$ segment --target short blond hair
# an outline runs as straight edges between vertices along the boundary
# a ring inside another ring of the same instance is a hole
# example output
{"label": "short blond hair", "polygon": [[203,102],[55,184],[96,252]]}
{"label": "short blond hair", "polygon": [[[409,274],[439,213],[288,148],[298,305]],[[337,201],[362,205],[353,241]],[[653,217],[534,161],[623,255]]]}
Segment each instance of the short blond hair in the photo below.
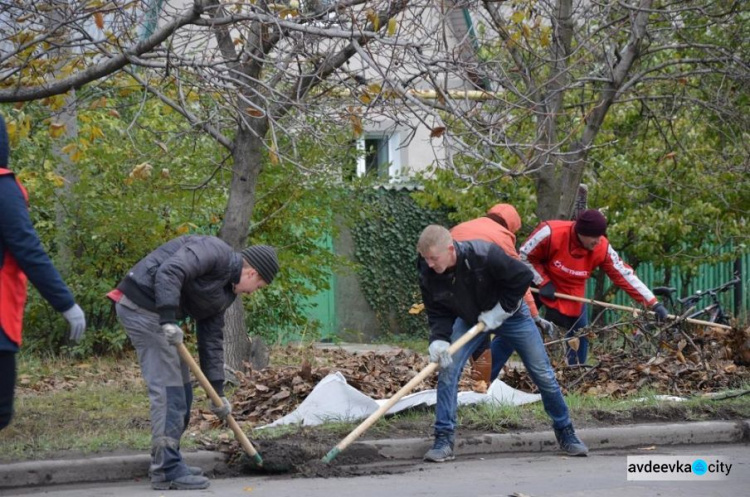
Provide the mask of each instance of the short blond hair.
{"label": "short blond hair", "polygon": [[449,230],[442,226],[433,224],[426,227],[420,235],[417,245],[417,251],[422,254],[436,247],[445,248],[452,245],[453,239]]}

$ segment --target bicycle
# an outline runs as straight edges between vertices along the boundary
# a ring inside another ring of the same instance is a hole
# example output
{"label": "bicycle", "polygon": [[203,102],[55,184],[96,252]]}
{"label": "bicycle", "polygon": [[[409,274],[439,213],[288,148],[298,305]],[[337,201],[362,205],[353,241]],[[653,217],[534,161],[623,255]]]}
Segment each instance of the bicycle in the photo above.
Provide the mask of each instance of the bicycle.
{"label": "bicycle", "polygon": [[[683,298],[675,299],[679,304],[679,308],[676,307],[674,296],[678,290],[673,287],[656,287],[652,290],[655,296],[662,297],[662,302],[671,314],[680,315],[679,320],[692,319],[701,319],[713,323],[729,325],[730,315],[725,312],[718,295],[733,288],[741,283],[741,279],[737,274],[733,279],[723,284],[705,291],[699,290],[693,294]],[[703,308],[694,310],[698,303],[706,297],[710,298],[710,304]]]}
{"label": "bicycle", "polygon": [[[658,296],[670,313],[678,317],[657,328],[658,332],[651,337],[655,339],[656,354],[663,350],[674,353],[682,362],[686,361],[686,355],[698,354],[695,359],[704,364],[707,354],[713,355],[714,349],[718,348],[723,340],[731,331],[725,327],[730,325],[731,315],[725,311],[720,300],[719,296],[741,283],[741,278],[737,274],[733,279],[716,287],[705,290],[699,290],[692,294],[682,298],[675,298],[678,289],[671,287],[656,287],[652,289],[654,295]],[[722,327],[689,323],[688,319],[697,319],[705,322],[723,325]],[[697,308],[704,299],[708,299],[708,304],[703,307]],[[688,343],[692,346],[692,350],[686,348]]]}

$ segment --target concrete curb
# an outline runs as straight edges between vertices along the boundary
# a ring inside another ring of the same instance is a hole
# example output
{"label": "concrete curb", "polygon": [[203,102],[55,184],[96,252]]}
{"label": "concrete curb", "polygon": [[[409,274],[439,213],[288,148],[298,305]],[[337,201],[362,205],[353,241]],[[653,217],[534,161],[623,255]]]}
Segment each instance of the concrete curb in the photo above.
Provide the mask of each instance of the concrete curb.
{"label": "concrete curb", "polygon": [[[0,465],[0,489],[75,483],[84,483],[129,480],[148,477],[148,470],[150,463],[150,455],[145,454],[138,455],[97,457],[82,459],[33,461]],[[226,459],[223,453],[207,451],[182,453],[188,465],[200,466],[205,471],[212,471],[219,464],[224,464]]]}
{"label": "concrete curb", "polygon": [[[650,446],[689,445],[750,442],[750,420],[738,421],[714,421],[673,424],[650,424],[584,429],[578,430],[578,434],[591,450],[622,449]],[[82,459],[35,461],[0,465],[0,489],[61,484],[117,481],[147,478],[150,457],[147,453],[138,455],[97,457]],[[456,451],[458,455],[476,455],[513,452],[537,452],[558,450],[553,431],[509,434],[490,434],[465,438],[457,440]],[[362,441],[352,444],[346,451],[364,450],[369,452],[375,450],[383,457],[397,460],[420,459],[431,446],[431,440],[424,438],[406,439],[384,439],[373,441]],[[199,466],[209,473],[225,463],[225,455],[217,452],[201,451],[184,453],[184,458],[189,465]]]}
{"label": "concrete curb", "polygon": [[[712,443],[738,443],[750,440],[750,420],[742,421],[714,421],[673,424],[647,424],[601,428],[593,428],[576,430],[579,436],[591,450],[622,449],[651,446],[707,444]],[[457,455],[478,455],[495,453],[559,451],[553,431],[507,434],[490,434],[458,439],[455,448]],[[420,459],[431,446],[432,439],[390,439],[358,442],[373,447],[384,457],[394,459]]]}

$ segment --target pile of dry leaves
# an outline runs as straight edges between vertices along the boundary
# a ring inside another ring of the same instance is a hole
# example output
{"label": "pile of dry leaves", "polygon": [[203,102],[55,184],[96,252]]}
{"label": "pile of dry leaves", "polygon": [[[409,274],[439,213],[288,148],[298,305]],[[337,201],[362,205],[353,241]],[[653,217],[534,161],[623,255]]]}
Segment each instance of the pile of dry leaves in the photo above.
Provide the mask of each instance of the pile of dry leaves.
{"label": "pile of dry leaves", "polygon": [[[556,369],[558,381],[564,390],[581,392],[585,394],[615,397],[622,397],[634,394],[639,390],[647,387],[656,393],[681,396],[687,396],[726,389],[739,386],[742,382],[750,379],[750,370],[745,366],[739,366],[732,361],[724,359],[709,359],[706,363],[682,362],[675,357],[669,355],[653,357],[644,362],[634,361],[632,356],[625,354],[602,354],[597,357],[599,362],[592,366],[573,368],[565,367]],[[533,384],[525,371],[513,369],[506,371],[502,379],[506,383],[515,388],[527,391],[534,391]]]}
{"label": "pile of dry leaves", "polygon": [[[349,353],[341,349],[322,350],[301,349],[297,346],[287,346],[279,355],[298,356],[311,353],[314,366],[308,359],[300,366],[269,367],[259,371],[249,370],[238,375],[239,384],[232,395],[235,418],[257,426],[271,422],[293,411],[307,396],[319,381],[332,372],[338,371],[345,377],[348,383],[368,396],[378,399],[389,398],[428,364],[427,357],[408,350],[398,350],[390,352]],[[750,378],[750,369],[738,359],[736,344],[728,342],[726,346],[706,348],[700,353],[687,353],[688,349],[665,351],[656,356],[639,358],[630,352],[597,353],[598,363],[590,367],[570,368],[555,363],[557,378],[564,390],[614,397],[628,396],[647,386],[656,393],[684,396],[736,387]],[[536,389],[524,369],[506,367],[502,379],[512,387],[532,392]],[[487,391],[485,382],[471,380],[468,366],[460,384],[461,390]],[[436,376],[432,376],[419,385],[414,391],[436,388]],[[200,415],[207,424],[214,421],[209,412],[201,411]],[[749,329],[739,335],[750,337]]]}
{"label": "pile of dry leaves", "polygon": [[[619,397],[630,395],[645,387],[659,394],[686,396],[716,391],[738,386],[750,377],[750,330],[709,328],[689,334],[682,333],[671,337],[662,332],[656,340],[644,338],[632,348],[621,350],[611,346],[600,347],[610,352],[596,353],[597,363],[583,367],[565,367],[561,360],[553,361],[559,383],[565,390],[581,392],[586,394]],[[502,380],[515,388],[528,391],[533,389],[533,384],[525,371],[507,370]],[[595,334],[589,338],[597,339]]]}
{"label": "pile of dry leaves", "polygon": [[[348,384],[374,399],[389,398],[428,365],[428,358],[412,351],[400,349],[387,352],[351,353],[341,349],[316,349],[314,353],[314,361],[323,365],[313,366],[309,360],[304,360],[301,366],[268,367],[259,371],[248,370],[237,375],[239,384],[232,395],[233,413],[237,419],[259,425],[269,423],[293,411],[309,394],[316,385],[330,373],[339,372],[345,377]],[[417,386],[415,391],[435,388],[437,379],[435,375]],[[279,355],[300,356],[300,346],[286,346]],[[463,389],[472,389],[475,385],[466,374],[461,383]]]}

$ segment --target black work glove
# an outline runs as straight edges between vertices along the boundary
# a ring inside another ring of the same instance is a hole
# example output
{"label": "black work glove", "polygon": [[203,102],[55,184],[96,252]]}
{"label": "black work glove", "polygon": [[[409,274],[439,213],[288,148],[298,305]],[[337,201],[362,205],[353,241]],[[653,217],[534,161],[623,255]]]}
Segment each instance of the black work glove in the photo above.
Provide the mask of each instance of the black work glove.
{"label": "black work glove", "polygon": [[655,313],[657,322],[660,323],[664,322],[668,316],[668,312],[664,305],[658,302],[652,306],[652,311]]}
{"label": "black work glove", "polygon": [[539,294],[543,297],[549,300],[556,300],[555,294],[556,290],[554,285],[551,281],[539,288]]}

